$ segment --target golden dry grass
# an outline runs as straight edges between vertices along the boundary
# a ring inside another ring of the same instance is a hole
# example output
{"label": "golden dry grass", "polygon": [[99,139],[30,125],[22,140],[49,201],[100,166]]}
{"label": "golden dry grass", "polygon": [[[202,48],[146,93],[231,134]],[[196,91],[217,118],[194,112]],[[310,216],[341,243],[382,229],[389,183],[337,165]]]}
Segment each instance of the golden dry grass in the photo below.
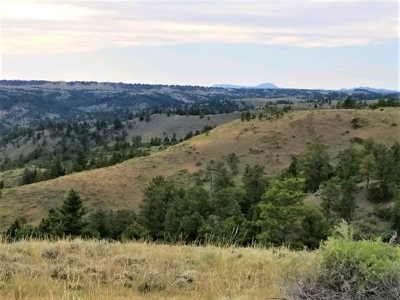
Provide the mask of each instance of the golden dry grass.
{"label": "golden dry grass", "polygon": [[[308,143],[318,138],[330,146],[328,150],[332,158],[350,145],[353,138],[358,137],[363,139],[371,138],[388,145],[400,140],[400,131],[398,126],[390,126],[395,122],[400,123],[400,109],[386,109],[383,111],[357,110],[329,110],[301,111],[289,114],[278,120],[270,121],[254,119],[249,122],[243,122],[239,119],[217,127],[208,134],[199,135],[189,140],[147,157],[136,158],[111,167],[69,175],[50,181],[4,190],[0,205],[0,229],[8,226],[16,216],[26,216],[29,222],[37,224],[49,208],[59,206],[67,191],[73,187],[88,199],[87,204],[90,208],[117,209],[127,208],[136,210],[142,197],[142,190],[151,178],[158,175],[172,176],[185,182],[191,173],[205,167],[212,159],[216,160],[234,151],[241,160],[240,168],[243,169],[245,165],[258,163],[264,165],[267,173],[271,175],[289,164],[292,155],[298,155],[304,151]],[[355,117],[367,121],[364,126],[355,130],[350,123]]]}
{"label": "golden dry grass", "polygon": [[242,299],[263,299],[282,296],[280,273],[308,267],[314,254],[306,252],[291,252],[286,249],[271,250],[248,248],[220,248],[212,246],[203,247],[158,245],[145,243],[109,243],[102,241],[83,241],[78,239],[73,241],[60,240],[56,242],[40,241],[22,241],[10,244],[0,243],[0,299],[194,299]]}

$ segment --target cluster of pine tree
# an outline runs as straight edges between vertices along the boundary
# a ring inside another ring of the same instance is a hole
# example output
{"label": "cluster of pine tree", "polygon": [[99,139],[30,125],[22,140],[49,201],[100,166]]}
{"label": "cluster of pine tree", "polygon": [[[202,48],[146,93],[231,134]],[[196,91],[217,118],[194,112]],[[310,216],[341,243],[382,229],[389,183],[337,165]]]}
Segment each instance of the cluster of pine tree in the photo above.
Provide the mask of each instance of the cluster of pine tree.
{"label": "cluster of pine tree", "polygon": [[28,225],[25,218],[17,218],[6,231],[3,235],[8,240],[17,240],[23,238],[43,238],[50,239],[55,238],[72,237],[92,238],[116,240],[127,240],[138,239],[147,235],[146,230],[137,223],[137,218],[136,213],[132,210],[105,211],[99,210],[94,213],[89,214],[80,195],[74,190],[70,190],[67,196],[64,200],[60,208],[53,208],[49,210],[47,217],[43,219],[37,227]]}
{"label": "cluster of pine tree", "polygon": [[[169,241],[200,242],[226,242],[247,245],[255,242],[270,245],[291,245],[295,247],[317,248],[321,240],[328,236],[330,229],[343,219],[354,223],[357,229],[358,237],[369,236],[389,235],[395,230],[400,230],[400,144],[396,143],[391,147],[365,139],[363,149],[351,147],[338,154],[336,167],[331,165],[326,145],[318,141],[309,144],[307,150],[298,157],[293,157],[291,165],[272,178],[267,178],[261,165],[247,166],[242,176],[242,184],[236,187],[234,178],[238,173],[238,158],[233,152],[224,161],[214,162],[205,169],[194,187],[182,190],[173,180],[160,177],[154,178],[146,188],[139,215],[139,222],[149,233],[152,239],[161,239]],[[389,222],[385,230],[380,230],[371,222],[369,227],[365,225],[366,218],[356,219],[357,195],[366,194],[367,200],[377,205],[373,214]],[[318,206],[309,205],[304,202],[308,194],[319,191],[322,203]],[[381,207],[394,202],[394,206]],[[206,188],[205,183],[212,188]]]}
{"label": "cluster of pine tree", "polygon": [[374,103],[369,106],[371,109],[375,109],[383,107],[400,107],[400,100],[397,99],[393,97],[386,99],[380,99],[375,103]]}
{"label": "cluster of pine tree", "polygon": [[276,105],[277,104],[267,103],[265,106],[260,109],[261,111],[257,114],[253,112],[252,114],[249,110],[242,110],[241,115],[241,121],[251,121],[249,120],[254,119],[257,117],[260,121],[264,118],[267,120],[277,119],[281,117],[286,113],[287,113],[292,110],[292,106],[290,105],[285,105],[281,108]]}

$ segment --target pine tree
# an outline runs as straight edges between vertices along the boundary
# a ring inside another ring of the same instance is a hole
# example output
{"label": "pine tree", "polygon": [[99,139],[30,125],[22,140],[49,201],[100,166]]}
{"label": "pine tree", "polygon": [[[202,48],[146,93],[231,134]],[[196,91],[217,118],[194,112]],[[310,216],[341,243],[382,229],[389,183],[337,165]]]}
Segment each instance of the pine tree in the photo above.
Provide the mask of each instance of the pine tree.
{"label": "pine tree", "polygon": [[223,162],[218,162],[215,167],[215,171],[212,188],[213,188],[215,192],[228,187],[234,187],[235,184],[231,175],[228,171]]}
{"label": "pine tree", "polygon": [[328,146],[318,141],[309,144],[305,152],[302,156],[300,160],[300,172],[302,176],[306,179],[306,183],[309,191],[316,192],[319,188],[319,186],[322,182],[327,180],[332,172],[332,168],[329,163],[329,156],[326,151]]}
{"label": "pine tree", "polygon": [[257,222],[263,231],[257,236],[263,244],[267,244],[271,243],[277,245],[291,241],[296,233],[300,231],[297,221],[304,215],[305,207],[303,202],[306,195],[303,191],[304,189],[304,179],[291,179],[293,178],[280,181],[275,181],[269,189],[263,194],[261,203],[257,204],[260,210],[259,220]]}
{"label": "pine tree", "polygon": [[371,178],[373,174],[376,169],[376,163],[373,155],[371,154],[367,155],[362,159],[362,161],[360,167],[360,173],[366,180],[366,188],[368,191],[369,187],[369,183]]}
{"label": "pine tree", "polygon": [[57,158],[55,162],[51,167],[50,173],[51,173],[52,178],[55,178],[63,176],[66,174],[66,169],[62,166],[60,158]]}
{"label": "pine tree", "polygon": [[170,204],[169,204],[165,219],[165,231],[168,236],[173,239],[179,237],[187,241],[195,241],[198,237],[198,232],[203,225],[210,212],[211,207],[210,206],[209,196],[206,190],[199,186],[185,191],[184,195],[176,196]]}
{"label": "pine tree", "polygon": [[268,182],[265,171],[263,166],[258,164],[251,166],[247,165],[244,174],[242,178],[243,186],[245,193],[244,201],[240,203],[242,210],[243,214],[250,220],[252,220],[254,216],[254,211],[257,203],[261,201],[261,197],[265,191],[268,185]]}
{"label": "pine tree", "polygon": [[251,117],[251,115],[250,111],[247,110],[245,113],[245,117],[246,121],[250,121]]}
{"label": "pine tree", "polygon": [[228,155],[226,159],[227,163],[231,170],[233,176],[234,174],[234,176],[238,175],[238,165],[240,162],[240,161],[237,155],[233,152],[229,154]]}
{"label": "pine tree", "polygon": [[59,211],[60,219],[63,225],[64,229],[64,234],[68,236],[80,236],[85,226],[85,222],[84,222],[83,218],[86,214],[86,209],[84,208],[84,204],[80,196],[74,189],[70,190]]}
{"label": "pine tree", "polygon": [[244,109],[241,113],[241,121],[244,122],[245,118],[245,113]]}
{"label": "pine tree", "polygon": [[157,176],[151,180],[151,182],[144,188],[144,197],[140,205],[140,211],[139,216],[140,224],[149,231],[150,236],[154,239],[159,239],[164,237],[164,225],[165,217],[169,204],[176,195],[176,188],[174,183],[162,176]]}

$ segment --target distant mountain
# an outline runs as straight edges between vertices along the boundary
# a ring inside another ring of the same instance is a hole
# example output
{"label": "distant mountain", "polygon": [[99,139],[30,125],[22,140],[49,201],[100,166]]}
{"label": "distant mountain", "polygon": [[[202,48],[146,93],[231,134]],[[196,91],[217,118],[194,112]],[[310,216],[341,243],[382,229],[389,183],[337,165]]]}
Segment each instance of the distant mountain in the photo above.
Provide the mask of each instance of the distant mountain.
{"label": "distant mountain", "polygon": [[212,86],[214,87],[224,88],[243,89],[278,89],[280,88],[271,83],[262,83],[262,84],[255,86],[246,86],[227,84],[216,84]]}
{"label": "distant mountain", "polygon": [[273,89],[280,88],[275,85],[271,83],[263,83],[259,85],[258,85],[255,87],[253,88],[268,89]]}
{"label": "distant mountain", "polygon": [[344,88],[339,91],[348,92],[349,92],[357,90],[363,90],[375,93],[397,93],[400,91],[393,90],[383,89],[367,87],[360,87],[362,86],[348,89],[344,89]]}

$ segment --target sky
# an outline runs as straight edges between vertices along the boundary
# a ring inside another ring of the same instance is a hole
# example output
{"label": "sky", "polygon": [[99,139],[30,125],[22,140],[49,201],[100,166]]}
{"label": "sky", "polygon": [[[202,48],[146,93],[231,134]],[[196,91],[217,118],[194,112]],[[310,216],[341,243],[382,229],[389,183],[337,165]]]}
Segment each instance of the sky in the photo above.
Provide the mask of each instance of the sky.
{"label": "sky", "polygon": [[399,59],[400,6],[398,1],[340,1],[315,0],[245,1],[196,1],[190,0],[166,1],[162,0],[122,1],[107,0],[79,1],[38,1],[2,0],[0,4],[0,29],[1,79],[72,81],[99,81],[137,83],[194,85],[233,84],[254,86],[267,81],[284,88],[315,88],[336,89],[363,86],[400,90]]}

